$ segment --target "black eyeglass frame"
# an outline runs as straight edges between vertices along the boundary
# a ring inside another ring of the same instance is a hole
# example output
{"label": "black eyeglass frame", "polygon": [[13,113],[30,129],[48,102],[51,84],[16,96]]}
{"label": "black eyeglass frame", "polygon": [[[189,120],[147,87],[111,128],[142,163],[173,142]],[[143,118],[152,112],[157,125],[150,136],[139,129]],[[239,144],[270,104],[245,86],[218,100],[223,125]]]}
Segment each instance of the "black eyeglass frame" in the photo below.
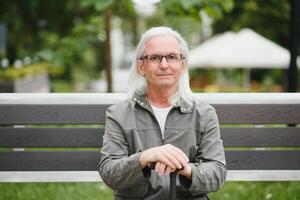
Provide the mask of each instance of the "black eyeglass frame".
{"label": "black eyeglass frame", "polygon": [[[141,59],[141,61],[146,59],[148,63],[155,63],[153,64],[161,63],[163,58],[165,58],[168,63],[176,63],[180,62],[180,61],[185,59],[185,57],[181,54],[176,54],[172,53],[174,54],[169,54],[164,56],[162,55],[155,54],[147,55],[144,56],[139,58],[140,61]],[[169,61],[167,57],[167,56],[171,56],[169,55],[176,55],[176,57],[179,57],[179,60],[176,60],[176,62],[169,62]],[[157,62],[149,61],[149,56],[159,56],[161,57],[159,62]]]}

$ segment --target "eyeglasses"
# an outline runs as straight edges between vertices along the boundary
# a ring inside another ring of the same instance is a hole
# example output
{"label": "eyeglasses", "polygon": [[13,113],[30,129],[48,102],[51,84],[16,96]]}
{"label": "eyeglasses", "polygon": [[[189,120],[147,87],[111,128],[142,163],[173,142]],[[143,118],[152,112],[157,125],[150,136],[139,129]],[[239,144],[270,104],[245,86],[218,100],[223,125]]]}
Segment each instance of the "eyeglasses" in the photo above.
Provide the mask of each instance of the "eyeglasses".
{"label": "eyeglasses", "polygon": [[168,63],[177,63],[183,59],[185,59],[185,57],[181,54],[173,54],[165,55],[165,56],[153,54],[154,55],[145,55],[145,56],[140,58],[140,60],[142,60],[146,59],[148,63],[156,63],[156,64],[161,62],[164,57]]}

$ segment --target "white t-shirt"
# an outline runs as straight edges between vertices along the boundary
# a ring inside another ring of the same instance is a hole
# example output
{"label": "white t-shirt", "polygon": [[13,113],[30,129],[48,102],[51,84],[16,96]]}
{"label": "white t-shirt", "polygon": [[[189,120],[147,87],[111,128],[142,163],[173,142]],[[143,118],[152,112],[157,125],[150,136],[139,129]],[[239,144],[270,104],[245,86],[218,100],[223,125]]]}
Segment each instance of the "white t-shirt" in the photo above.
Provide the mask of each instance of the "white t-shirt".
{"label": "white t-shirt", "polygon": [[162,137],[164,140],[164,132],[166,119],[169,112],[171,110],[172,106],[164,108],[159,108],[152,105],[151,106],[155,116],[159,123],[161,131]]}

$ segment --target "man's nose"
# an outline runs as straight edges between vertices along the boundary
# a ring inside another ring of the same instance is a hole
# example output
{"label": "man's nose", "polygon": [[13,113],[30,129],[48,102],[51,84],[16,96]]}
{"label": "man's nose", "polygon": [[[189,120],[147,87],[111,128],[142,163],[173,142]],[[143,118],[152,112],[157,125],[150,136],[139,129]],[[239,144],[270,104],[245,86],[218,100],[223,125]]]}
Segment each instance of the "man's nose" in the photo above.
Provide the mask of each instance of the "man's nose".
{"label": "man's nose", "polygon": [[169,66],[167,61],[165,57],[163,57],[160,63],[159,67],[164,70],[168,68]]}

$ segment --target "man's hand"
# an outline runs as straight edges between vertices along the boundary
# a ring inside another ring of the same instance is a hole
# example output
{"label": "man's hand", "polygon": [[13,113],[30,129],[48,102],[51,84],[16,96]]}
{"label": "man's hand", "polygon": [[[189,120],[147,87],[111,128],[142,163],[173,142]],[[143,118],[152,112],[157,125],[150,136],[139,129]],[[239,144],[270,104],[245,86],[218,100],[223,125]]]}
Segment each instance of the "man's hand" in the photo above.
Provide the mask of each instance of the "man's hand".
{"label": "man's hand", "polygon": [[170,144],[165,145],[148,149],[142,152],[139,159],[140,159],[140,164],[142,168],[146,167],[147,164],[154,162],[156,162],[155,170],[157,173],[166,175],[170,173],[170,172],[174,172],[177,169],[183,169],[187,166],[189,161],[188,158],[183,151],[176,147]]}
{"label": "man's hand", "polygon": [[188,164],[187,166],[182,169],[183,170],[178,171],[178,175],[179,174],[186,177],[187,178],[191,180],[192,180],[192,169],[190,165]]}
{"label": "man's hand", "polygon": [[160,175],[169,175],[170,173],[175,171],[177,169],[175,168],[171,168],[160,162],[156,162],[155,168],[155,172],[159,174]]}
{"label": "man's hand", "polygon": [[[155,166],[155,171],[160,175],[168,175],[176,170],[177,169],[173,169],[160,162],[157,162]],[[186,177],[187,178],[191,180],[192,178],[192,169],[190,165],[188,163],[184,168],[178,171],[178,175],[179,174]]]}

